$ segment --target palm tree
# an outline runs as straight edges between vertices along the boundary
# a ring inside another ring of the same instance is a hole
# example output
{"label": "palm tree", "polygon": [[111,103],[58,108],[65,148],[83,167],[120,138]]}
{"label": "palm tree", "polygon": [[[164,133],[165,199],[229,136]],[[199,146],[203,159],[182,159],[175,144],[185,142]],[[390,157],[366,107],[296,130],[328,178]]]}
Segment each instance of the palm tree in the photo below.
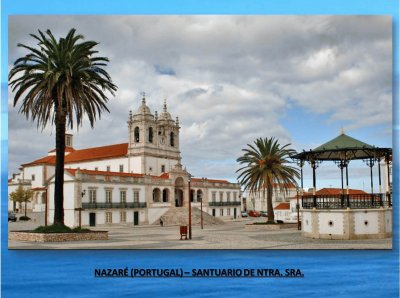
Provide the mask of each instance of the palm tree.
{"label": "palm tree", "polygon": [[82,125],[84,115],[86,115],[92,128],[97,117],[100,118],[102,111],[109,111],[106,105],[108,98],[107,92],[113,96],[117,88],[113,83],[109,75],[103,68],[109,60],[105,57],[98,57],[92,56],[99,52],[93,49],[98,43],[94,41],[80,41],[84,36],[75,34],[76,30],[72,28],[65,38],[61,38],[57,41],[49,29],[44,33],[39,30],[39,35],[30,34],[39,43],[37,48],[21,44],[17,45],[26,49],[30,52],[23,57],[17,59],[9,74],[9,84],[15,92],[14,107],[21,98],[22,102],[19,112],[25,115],[27,119],[31,118],[32,121],[37,121],[37,126],[43,128],[49,123],[55,125],[56,133],[56,159],[54,205],[54,224],[64,224],[63,196],[65,141],[65,133],[67,127],[72,129],[75,121],[78,127]]}
{"label": "palm tree", "polygon": [[267,194],[267,207],[268,223],[274,223],[274,215],[272,202],[272,198],[274,185],[278,185],[281,191],[287,191],[291,184],[298,185],[295,179],[300,177],[298,170],[290,165],[289,157],[295,153],[294,149],[289,149],[290,144],[281,146],[275,138],[258,138],[253,145],[248,144],[246,149],[241,149],[246,153],[236,160],[243,166],[235,172],[241,172],[238,178],[243,188],[251,193],[263,191],[264,195]]}

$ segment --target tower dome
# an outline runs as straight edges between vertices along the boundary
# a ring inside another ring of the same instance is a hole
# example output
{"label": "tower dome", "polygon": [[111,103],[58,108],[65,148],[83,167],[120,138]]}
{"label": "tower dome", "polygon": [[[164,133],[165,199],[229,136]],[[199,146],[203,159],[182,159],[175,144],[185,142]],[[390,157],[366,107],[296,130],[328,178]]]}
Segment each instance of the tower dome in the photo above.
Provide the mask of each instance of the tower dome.
{"label": "tower dome", "polygon": [[143,93],[142,103],[141,105],[136,112],[135,115],[144,115],[148,114],[152,115],[151,114],[150,108],[146,105],[146,101],[145,96]]}
{"label": "tower dome", "polygon": [[167,110],[166,98],[165,100],[164,98],[163,112],[161,114],[160,113],[159,120],[165,120],[169,121],[173,119],[172,118],[170,114]]}

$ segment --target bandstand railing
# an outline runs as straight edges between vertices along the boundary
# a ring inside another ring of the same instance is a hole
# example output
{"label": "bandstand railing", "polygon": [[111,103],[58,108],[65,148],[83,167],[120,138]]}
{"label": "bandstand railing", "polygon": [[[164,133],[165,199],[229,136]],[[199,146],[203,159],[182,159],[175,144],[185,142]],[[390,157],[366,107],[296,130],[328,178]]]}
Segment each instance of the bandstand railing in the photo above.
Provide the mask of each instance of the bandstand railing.
{"label": "bandstand railing", "polygon": [[384,207],[391,207],[392,203],[390,194],[384,194],[381,193],[377,194],[354,194],[346,195],[348,194],[332,195],[310,195],[302,196],[302,209],[310,209],[314,208],[319,209],[344,209],[348,208],[353,209],[372,209]]}

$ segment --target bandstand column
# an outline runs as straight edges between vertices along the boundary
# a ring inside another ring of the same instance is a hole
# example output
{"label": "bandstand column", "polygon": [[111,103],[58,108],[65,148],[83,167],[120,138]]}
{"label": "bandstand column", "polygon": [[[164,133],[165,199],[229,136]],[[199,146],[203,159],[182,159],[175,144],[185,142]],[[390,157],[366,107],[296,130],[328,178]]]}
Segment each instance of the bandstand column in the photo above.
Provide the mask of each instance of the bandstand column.
{"label": "bandstand column", "polygon": [[370,167],[370,178],[371,190],[371,194],[373,194],[374,193],[373,188],[373,169],[374,161],[372,158],[369,159],[369,163],[366,164]]}
{"label": "bandstand column", "polygon": [[313,207],[315,208],[317,207],[316,196],[316,168],[318,167],[318,163],[317,160],[313,159],[310,163],[313,170]]}
{"label": "bandstand column", "polygon": [[379,183],[379,191],[380,195],[382,193],[381,178],[381,172],[380,157],[378,160],[378,173],[379,181],[378,179]]}
{"label": "bandstand column", "polygon": [[387,170],[388,188],[388,190],[386,191],[390,192],[390,173],[389,164],[390,160],[389,162],[389,157],[387,154],[385,158]]}
{"label": "bandstand column", "polygon": [[[297,201],[296,205],[297,215],[297,226],[298,230],[301,230],[300,217],[300,212],[299,195],[301,194],[302,196],[303,194],[303,170],[304,160],[300,159],[298,162],[299,167],[300,165],[301,181],[301,192],[299,193],[297,190],[297,197],[296,195]],[[303,200],[302,201],[303,203]]]}
{"label": "bandstand column", "polygon": [[346,187],[347,191],[346,194],[349,195],[349,184],[348,180],[349,182],[348,177],[348,162],[346,165]]}

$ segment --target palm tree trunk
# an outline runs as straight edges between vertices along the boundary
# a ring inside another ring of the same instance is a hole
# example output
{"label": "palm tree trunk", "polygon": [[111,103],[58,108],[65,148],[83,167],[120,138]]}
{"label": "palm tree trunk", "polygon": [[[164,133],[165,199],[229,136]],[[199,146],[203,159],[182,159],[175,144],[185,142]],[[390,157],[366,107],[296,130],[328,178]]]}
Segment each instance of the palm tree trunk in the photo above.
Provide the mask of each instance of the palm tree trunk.
{"label": "palm tree trunk", "polygon": [[64,199],[63,195],[64,175],[65,142],[66,120],[65,114],[62,111],[62,109],[56,107],[56,124],[55,122],[56,130],[56,157],[55,180],[54,203],[54,224],[59,224],[64,225],[64,214],[63,203]]}
{"label": "palm tree trunk", "polygon": [[268,219],[267,223],[275,223],[274,216],[273,206],[272,202],[272,198],[273,192],[272,185],[268,184],[267,187],[266,192],[267,190],[267,213]]}

